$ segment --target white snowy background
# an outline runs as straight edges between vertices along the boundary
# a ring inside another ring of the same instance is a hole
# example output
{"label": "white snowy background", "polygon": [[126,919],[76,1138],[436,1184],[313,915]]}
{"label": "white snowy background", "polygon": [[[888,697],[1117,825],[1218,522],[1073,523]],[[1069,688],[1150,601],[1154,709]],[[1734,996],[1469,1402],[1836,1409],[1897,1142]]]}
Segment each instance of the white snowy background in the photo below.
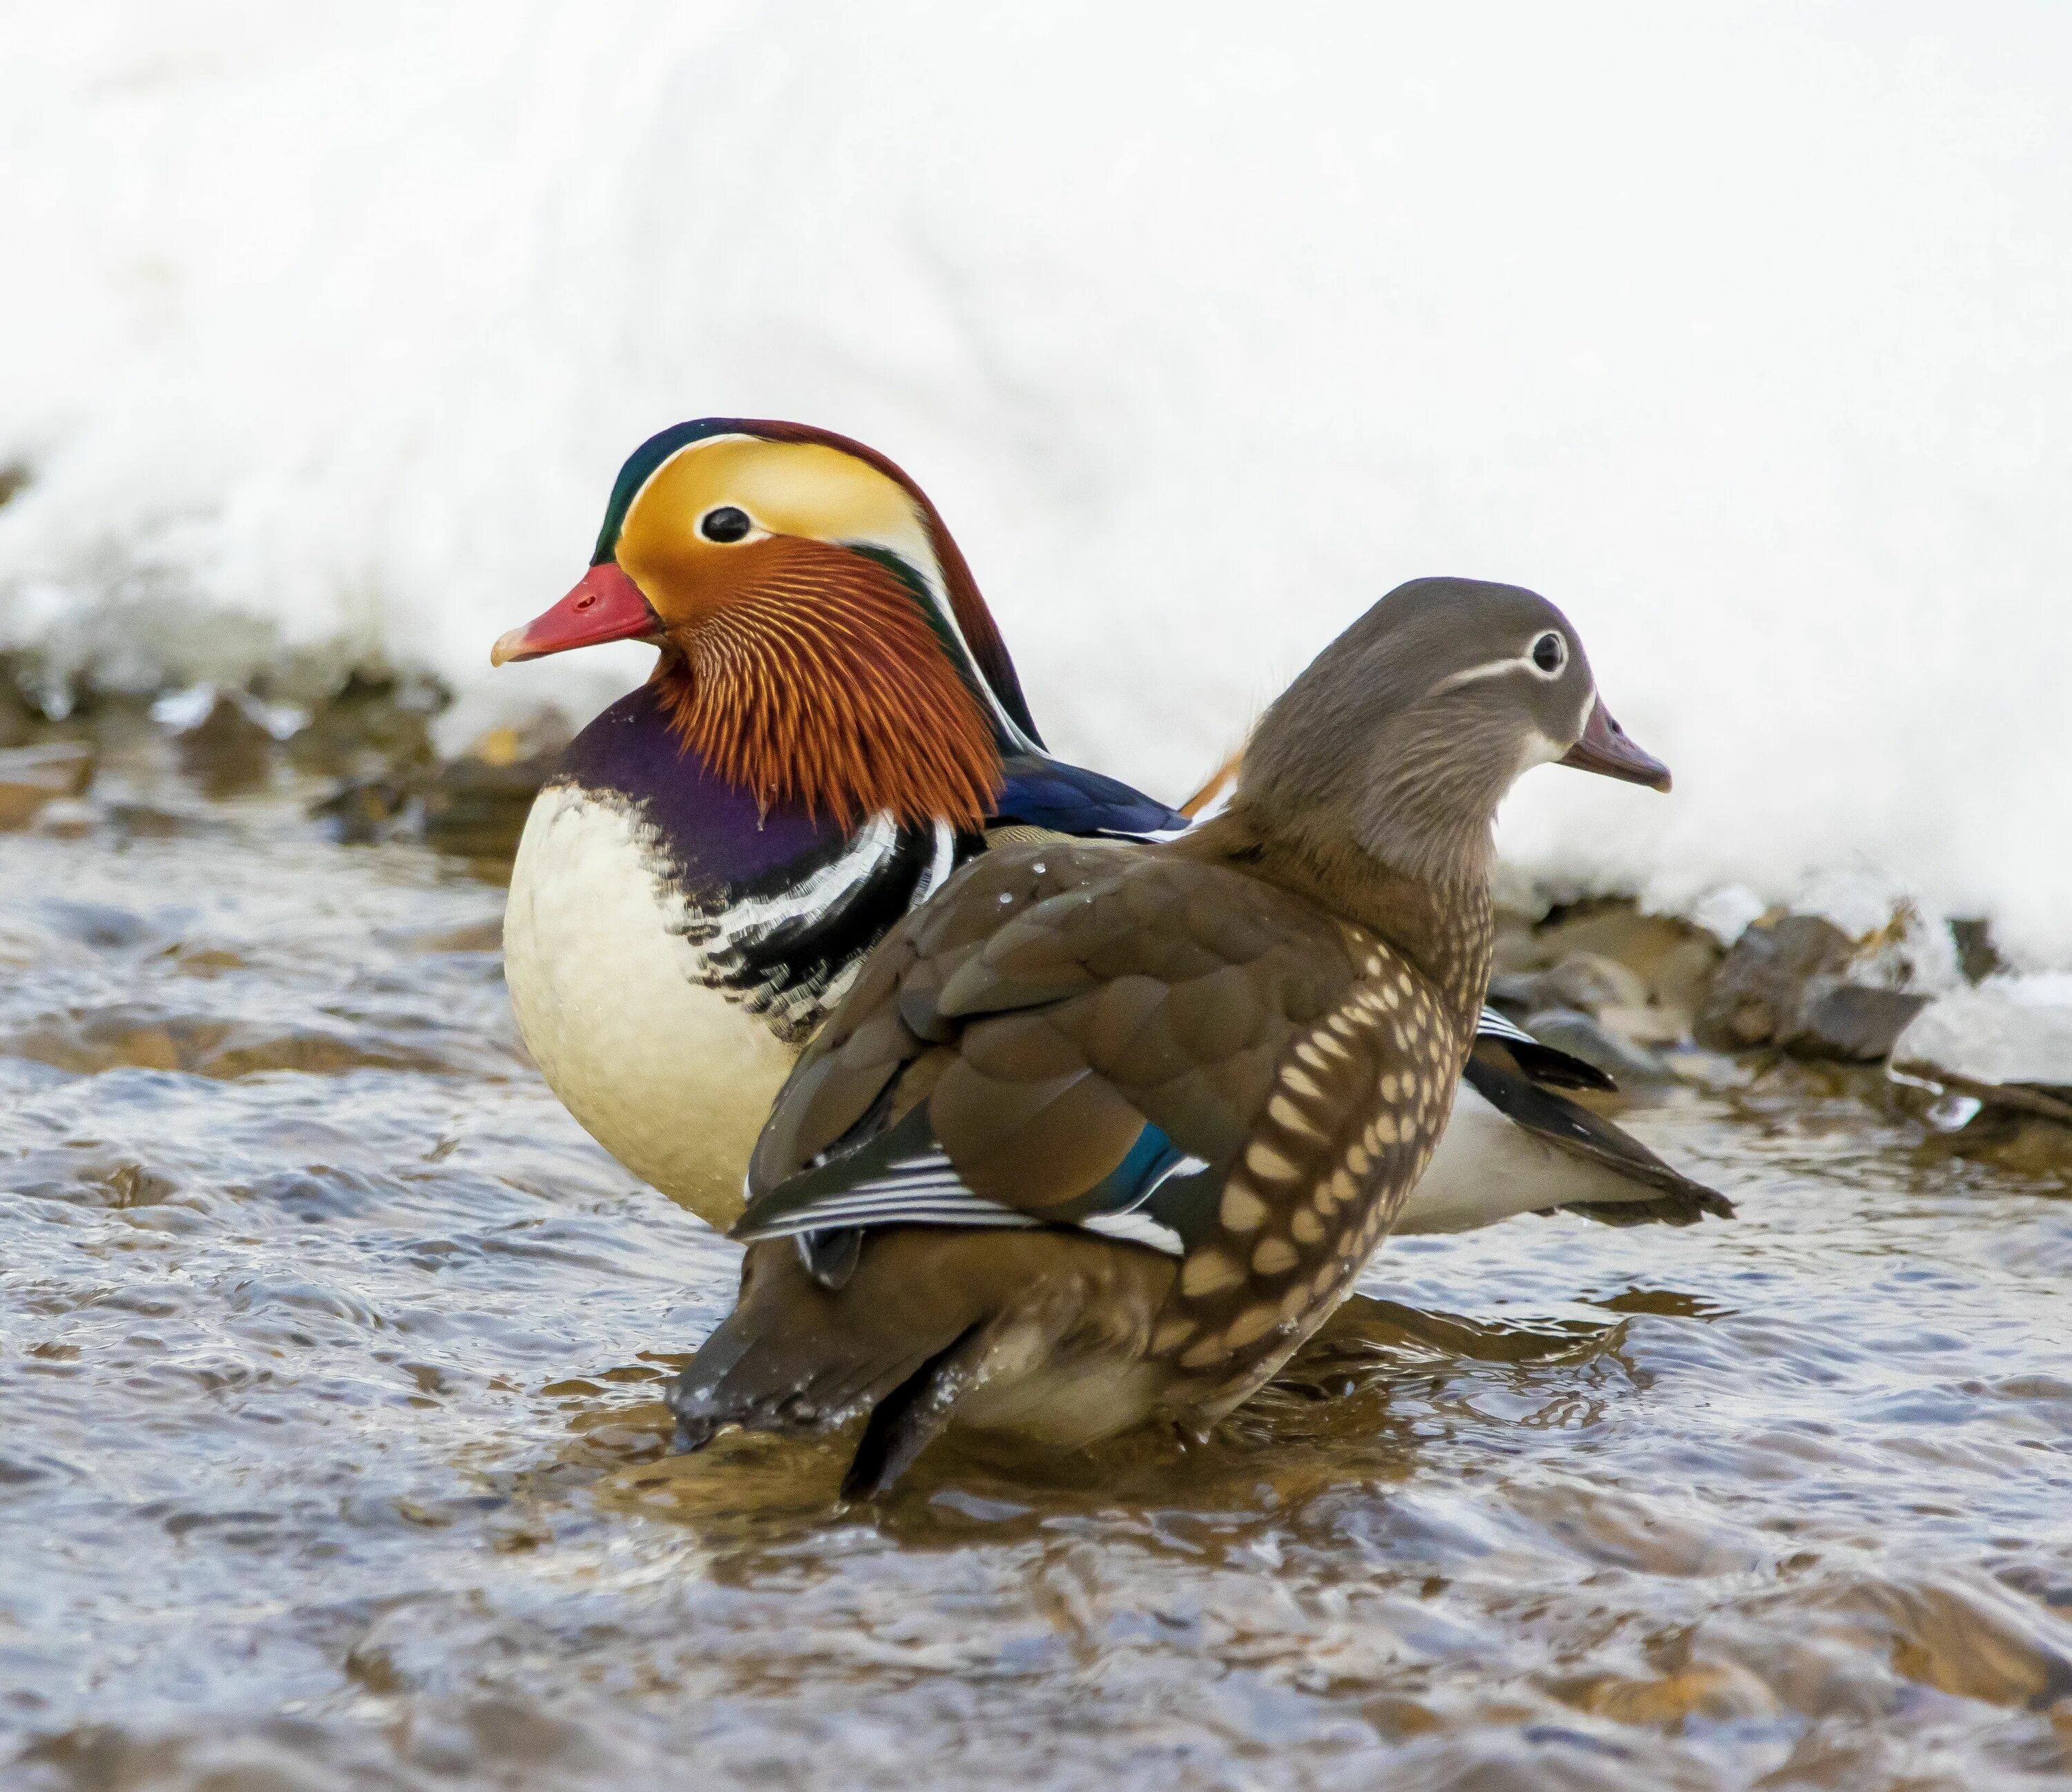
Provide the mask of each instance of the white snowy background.
{"label": "white snowy background", "polygon": [[2056,0],[1744,5],[923,3],[100,3],[8,7],[0,94],[0,451],[31,482],[0,513],[0,635],[96,660],[110,676],[236,672],[280,641],[380,646],[456,681],[465,722],[552,696],[580,709],[638,673],[630,649],[489,673],[489,641],[557,598],[580,572],[619,460],[652,430],[700,413],[788,416],[861,436],[899,459],[935,496],[979,573],[1054,747],[1178,797],[1227,749],[1275,688],[1366,603],[1405,577],[1443,570],[1528,582],[1569,610],[1618,714],[1677,771],[1672,800],[1548,769],[1525,782],[1505,816],[1507,854],[1556,887],[1626,889],[1727,925],[1766,901],[1808,901],[1866,926],[1899,894],[1936,913],[1985,914],[2027,965],[2072,965],[2072,11]]}

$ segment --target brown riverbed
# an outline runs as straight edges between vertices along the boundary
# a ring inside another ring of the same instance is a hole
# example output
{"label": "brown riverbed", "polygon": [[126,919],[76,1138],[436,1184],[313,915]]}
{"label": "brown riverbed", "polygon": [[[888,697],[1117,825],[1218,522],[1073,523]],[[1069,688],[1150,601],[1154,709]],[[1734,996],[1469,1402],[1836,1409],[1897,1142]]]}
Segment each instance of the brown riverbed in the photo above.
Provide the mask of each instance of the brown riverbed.
{"label": "brown riverbed", "polygon": [[504,1005],[495,944],[500,890],[416,847],[331,845],[302,816],[303,788],[220,804],[141,765],[0,842],[0,1785],[13,1788],[707,1787],[2008,1787],[2072,1785],[2072,1199],[2004,1171],[1930,1157],[1915,1132],[1807,1072],[1778,1070],[1633,1111],[1630,1124],[1739,1200],[1736,1223],[1618,1231],[1566,1218],[1388,1247],[1324,1344],[1205,1445],[1141,1437],[1071,1461],[938,1450],[881,1509],[837,1506],[838,1451],[754,1441],[684,1461],[665,1455],[662,1382],[726,1307],[736,1253],[592,1147],[523,1061]]}

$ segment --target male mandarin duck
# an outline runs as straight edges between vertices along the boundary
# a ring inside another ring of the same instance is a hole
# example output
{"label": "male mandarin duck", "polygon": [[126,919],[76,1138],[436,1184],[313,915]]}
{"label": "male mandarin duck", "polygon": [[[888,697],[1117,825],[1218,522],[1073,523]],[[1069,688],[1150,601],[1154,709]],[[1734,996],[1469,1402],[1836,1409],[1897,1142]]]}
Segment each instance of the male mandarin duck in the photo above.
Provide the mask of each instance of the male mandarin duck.
{"label": "male mandarin duck", "polygon": [[1346,1296],[1437,1152],[1474,1039],[1492,960],[1491,826],[1498,801],[1523,771],[1552,760],[1667,790],[1669,774],[1612,722],[1572,627],[1545,598],[1515,586],[1428,578],[1390,593],[1320,656],[1265,715],[1219,816],[1167,844],[1032,841],[992,851],[894,927],[788,1079],[754,1154],[738,1237],[749,1244],[738,1305],[689,1364],[672,1398],[683,1445],[697,1449],[726,1426],[815,1432],[870,1414],[844,1486],[853,1496],[882,1491],[948,1421],[1076,1446],[1157,1416],[1211,1422],[1256,1391]]}
{"label": "male mandarin duck", "polygon": [[[505,928],[506,974],[522,1035],[549,1083],[578,1120],[620,1162],[722,1230],[742,1212],[742,1177],[762,1122],[793,1062],[879,939],[987,845],[1054,836],[1157,840],[1187,828],[1189,819],[1120,783],[1046,754],[1005,647],[958,548],[923,491],[883,455],[832,433],[787,423],[708,418],[669,429],[640,446],[619,472],[588,573],[556,606],[495,643],[496,664],[627,639],[661,650],[652,676],[583,730],[533,807],[514,864]],[[1568,1204],[1604,1218],[1691,1220],[1727,1204],[1555,1089],[1608,1086],[1606,1078],[1488,1013],[1454,1131],[1398,1230],[1453,1230]]]}

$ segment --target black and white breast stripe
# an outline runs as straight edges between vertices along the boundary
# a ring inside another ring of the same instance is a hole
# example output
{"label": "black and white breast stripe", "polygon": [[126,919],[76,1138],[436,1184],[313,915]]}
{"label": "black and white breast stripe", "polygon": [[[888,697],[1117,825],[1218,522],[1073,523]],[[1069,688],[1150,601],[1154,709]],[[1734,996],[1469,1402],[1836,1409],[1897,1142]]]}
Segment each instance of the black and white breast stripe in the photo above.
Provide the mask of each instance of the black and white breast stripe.
{"label": "black and white breast stripe", "polygon": [[977,836],[961,836],[946,821],[923,828],[902,827],[882,813],[813,861],[788,866],[766,883],[703,888],[686,892],[679,932],[697,949],[701,981],[765,1020],[780,1039],[800,1043],[815,1032],[838,1001],[864,957],[903,914],[931,897],[961,861],[982,848]]}

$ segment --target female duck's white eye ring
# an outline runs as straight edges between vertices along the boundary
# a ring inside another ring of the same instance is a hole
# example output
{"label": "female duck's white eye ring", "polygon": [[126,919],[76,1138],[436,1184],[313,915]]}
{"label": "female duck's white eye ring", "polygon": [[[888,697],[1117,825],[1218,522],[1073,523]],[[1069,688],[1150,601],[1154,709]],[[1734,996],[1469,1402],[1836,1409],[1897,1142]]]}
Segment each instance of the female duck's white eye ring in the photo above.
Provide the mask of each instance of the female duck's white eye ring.
{"label": "female duck's white eye ring", "polygon": [[1541,675],[1550,679],[1559,676],[1567,665],[1568,655],[1567,642],[1559,632],[1550,631],[1536,638],[1530,651],[1529,658],[1535,669]]}
{"label": "female duck's white eye ring", "polygon": [[742,540],[753,530],[754,524],[749,516],[739,508],[730,505],[722,505],[708,511],[700,520],[699,532],[707,540],[721,544],[730,544]]}

